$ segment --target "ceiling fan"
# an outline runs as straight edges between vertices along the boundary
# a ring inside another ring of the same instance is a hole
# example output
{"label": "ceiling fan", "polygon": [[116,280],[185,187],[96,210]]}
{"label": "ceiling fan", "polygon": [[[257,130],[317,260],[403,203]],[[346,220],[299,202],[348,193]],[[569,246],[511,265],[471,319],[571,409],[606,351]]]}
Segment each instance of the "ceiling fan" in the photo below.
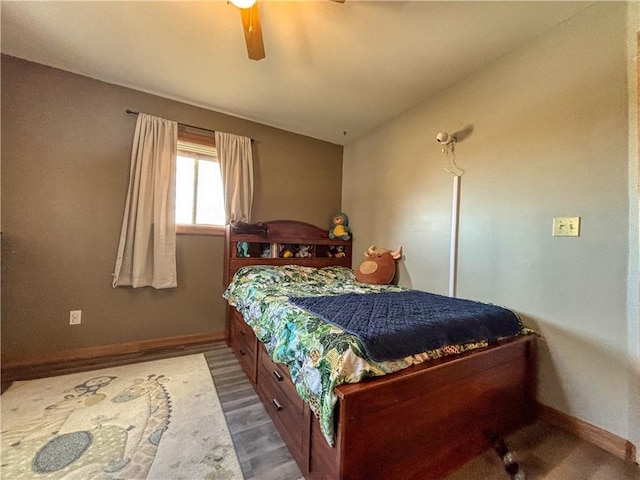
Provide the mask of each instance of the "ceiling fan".
{"label": "ceiling fan", "polygon": [[[256,0],[230,0],[232,4],[239,8],[241,17],[246,45],[249,59],[256,60],[260,60],[265,57],[265,53],[258,4]],[[346,0],[331,0],[338,3],[344,3]]]}

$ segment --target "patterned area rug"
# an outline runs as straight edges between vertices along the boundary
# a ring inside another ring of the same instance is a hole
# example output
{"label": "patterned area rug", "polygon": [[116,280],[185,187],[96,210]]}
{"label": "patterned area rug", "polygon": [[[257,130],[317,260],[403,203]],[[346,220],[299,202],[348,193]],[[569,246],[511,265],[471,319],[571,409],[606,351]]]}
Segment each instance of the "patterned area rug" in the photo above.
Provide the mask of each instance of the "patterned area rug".
{"label": "patterned area rug", "polygon": [[200,354],[116,367],[82,373],[15,383],[1,396],[1,456],[0,477],[8,479],[78,480],[155,479],[172,479],[239,480],[243,478],[225,418],[204,356]]}

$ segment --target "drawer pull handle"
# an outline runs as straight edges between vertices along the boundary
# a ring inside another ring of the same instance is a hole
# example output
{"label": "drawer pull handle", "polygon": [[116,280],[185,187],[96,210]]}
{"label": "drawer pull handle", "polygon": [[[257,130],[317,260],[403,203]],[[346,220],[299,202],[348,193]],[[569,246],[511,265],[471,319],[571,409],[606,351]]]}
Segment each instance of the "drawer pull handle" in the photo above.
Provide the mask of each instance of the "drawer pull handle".
{"label": "drawer pull handle", "polygon": [[273,400],[272,398],[272,402],[276,408],[277,411],[282,411],[283,408],[281,404],[274,398]]}
{"label": "drawer pull handle", "polygon": [[277,381],[283,381],[283,376],[277,372],[275,369],[272,374],[276,377]]}
{"label": "drawer pull handle", "polygon": [[243,356],[246,355],[246,353],[243,349],[239,349],[240,356],[241,355]]}
{"label": "drawer pull handle", "polygon": [[246,336],[246,332],[244,330],[240,330],[240,334],[244,336]]}

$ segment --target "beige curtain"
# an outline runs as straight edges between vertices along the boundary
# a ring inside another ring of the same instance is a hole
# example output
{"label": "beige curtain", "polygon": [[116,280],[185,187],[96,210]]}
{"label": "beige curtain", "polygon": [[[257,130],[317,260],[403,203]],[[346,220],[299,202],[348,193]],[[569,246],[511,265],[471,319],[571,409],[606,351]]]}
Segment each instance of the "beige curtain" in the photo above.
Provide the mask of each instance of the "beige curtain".
{"label": "beige curtain", "polygon": [[226,222],[239,221],[250,223],[253,198],[253,166],[251,142],[250,138],[222,132],[215,132],[215,139],[216,148],[220,166],[224,193]]}
{"label": "beige curtain", "polygon": [[177,148],[177,123],[160,118],[140,113],[137,120],[132,151],[129,184],[112,286],[128,286],[137,287],[150,286],[157,289],[177,287],[176,262],[175,208],[175,179]]}

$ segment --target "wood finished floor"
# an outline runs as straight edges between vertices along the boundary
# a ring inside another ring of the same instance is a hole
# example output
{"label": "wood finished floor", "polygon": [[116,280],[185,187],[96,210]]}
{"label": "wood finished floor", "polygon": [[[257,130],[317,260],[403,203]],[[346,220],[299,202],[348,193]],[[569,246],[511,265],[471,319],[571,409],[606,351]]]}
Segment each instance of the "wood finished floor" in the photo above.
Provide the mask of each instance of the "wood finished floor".
{"label": "wood finished floor", "polygon": [[[292,458],[249,381],[232,352],[223,342],[217,342],[213,348],[205,353],[227,421],[244,475],[246,480],[298,480],[303,476]],[[566,432],[543,422],[538,422],[509,436],[505,440],[521,465],[529,480],[640,480],[640,466],[623,461],[605,451]],[[448,476],[445,480],[509,480],[500,461],[493,451],[489,451]]]}
{"label": "wood finished floor", "polygon": [[295,480],[304,478],[297,465],[291,456],[249,380],[242,370],[232,351],[222,342],[218,342],[213,349],[204,354],[209,366],[236,450],[245,479],[284,480]]}

